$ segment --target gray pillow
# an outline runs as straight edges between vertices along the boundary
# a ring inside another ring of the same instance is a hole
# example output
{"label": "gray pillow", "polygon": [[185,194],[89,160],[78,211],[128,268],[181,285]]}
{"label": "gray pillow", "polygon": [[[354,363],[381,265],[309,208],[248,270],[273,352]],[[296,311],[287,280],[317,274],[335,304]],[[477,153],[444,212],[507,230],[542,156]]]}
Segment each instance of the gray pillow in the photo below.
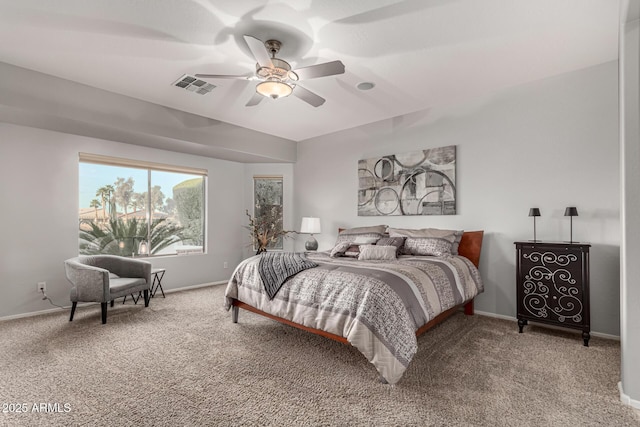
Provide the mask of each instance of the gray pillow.
{"label": "gray pillow", "polygon": [[387,225],[378,225],[374,226],[358,227],[344,229],[339,232],[339,234],[366,234],[371,233],[384,234],[387,228]]}
{"label": "gray pillow", "polygon": [[447,256],[452,255],[452,246],[453,244],[450,240],[442,238],[424,237],[406,237],[403,249],[403,253],[411,255],[430,256]]}
{"label": "gray pillow", "polygon": [[351,243],[347,241],[348,242],[341,242],[336,244],[332,250],[330,254],[330,257],[335,257],[344,256],[344,255],[347,250],[351,245]]}
{"label": "gray pillow", "polygon": [[397,248],[394,246],[386,245],[382,246],[378,245],[361,245],[358,260],[392,260],[396,259],[396,252]]}
{"label": "gray pillow", "polygon": [[458,255],[458,250],[461,239],[464,232],[463,230],[451,230],[431,228],[417,229],[409,229],[393,228],[389,227],[388,232],[391,237],[402,237],[441,238],[449,241],[452,243],[451,248],[451,254]]}

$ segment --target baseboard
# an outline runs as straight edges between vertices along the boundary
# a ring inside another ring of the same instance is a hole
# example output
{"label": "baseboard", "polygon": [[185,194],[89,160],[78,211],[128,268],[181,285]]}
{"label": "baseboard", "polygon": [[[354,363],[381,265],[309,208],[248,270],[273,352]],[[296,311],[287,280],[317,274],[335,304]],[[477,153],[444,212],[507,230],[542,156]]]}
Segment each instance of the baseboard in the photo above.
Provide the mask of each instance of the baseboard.
{"label": "baseboard", "polygon": [[[474,310],[474,313],[480,315],[488,317],[496,318],[510,321],[517,322],[517,318],[509,316]],[[593,338],[594,337],[602,338],[616,341],[620,341],[620,337],[616,335],[609,334],[591,331],[590,334]],[[536,326],[539,326],[551,329],[566,331],[568,331],[571,329],[563,328],[558,326],[552,325],[540,324],[536,323]]]}
{"label": "baseboard", "polygon": [[[62,310],[68,310],[72,307],[70,305],[65,306],[31,312],[8,316],[0,317],[0,322],[5,321],[23,318],[38,316],[47,314],[60,312]],[[228,282],[226,281],[220,281],[216,282],[212,282],[190,286],[165,290],[164,293],[167,294],[206,287],[225,284]],[[78,307],[88,306],[98,304],[89,302],[87,303],[79,303]]]}
{"label": "baseboard", "polygon": [[201,284],[184,287],[177,288],[166,290],[164,292],[165,294],[169,294],[179,292],[196,289],[213,286],[226,284],[229,282],[225,280],[225,281],[210,282],[208,283]]}
{"label": "baseboard", "polygon": [[625,394],[623,389],[622,382],[618,382],[618,386],[620,395],[620,399],[623,404],[630,406],[637,409],[640,409],[640,401],[631,398],[626,394]]}
{"label": "baseboard", "polygon": [[479,311],[474,309],[474,314],[475,314],[488,317],[496,318],[504,320],[513,321],[517,321],[517,319],[513,317],[509,316],[496,314],[488,312]]}

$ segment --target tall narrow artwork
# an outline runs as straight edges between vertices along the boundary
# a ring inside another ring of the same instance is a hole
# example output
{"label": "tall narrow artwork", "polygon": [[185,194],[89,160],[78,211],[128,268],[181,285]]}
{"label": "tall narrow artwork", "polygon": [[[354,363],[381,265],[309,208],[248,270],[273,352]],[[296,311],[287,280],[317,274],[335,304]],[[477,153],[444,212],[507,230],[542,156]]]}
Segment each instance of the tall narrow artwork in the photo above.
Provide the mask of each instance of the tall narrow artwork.
{"label": "tall narrow artwork", "polygon": [[401,154],[397,154],[360,160],[358,164],[359,187],[358,192],[358,216],[396,215],[456,215],[456,146],[452,145]]}

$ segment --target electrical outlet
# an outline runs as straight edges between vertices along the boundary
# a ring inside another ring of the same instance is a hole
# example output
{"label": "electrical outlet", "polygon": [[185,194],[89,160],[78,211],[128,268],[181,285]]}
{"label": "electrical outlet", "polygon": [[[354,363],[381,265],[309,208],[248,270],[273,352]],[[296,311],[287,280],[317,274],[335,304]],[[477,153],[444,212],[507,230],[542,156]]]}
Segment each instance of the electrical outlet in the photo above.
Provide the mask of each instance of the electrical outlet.
{"label": "electrical outlet", "polygon": [[39,293],[42,292],[46,292],[46,282],[38,282],[37,285],[37,290]]}
{"label": "electrical outlet", "polygon": [[224,261],[223,266],[224,269],[227,269],[228,268],[228,264],[227,261]]}

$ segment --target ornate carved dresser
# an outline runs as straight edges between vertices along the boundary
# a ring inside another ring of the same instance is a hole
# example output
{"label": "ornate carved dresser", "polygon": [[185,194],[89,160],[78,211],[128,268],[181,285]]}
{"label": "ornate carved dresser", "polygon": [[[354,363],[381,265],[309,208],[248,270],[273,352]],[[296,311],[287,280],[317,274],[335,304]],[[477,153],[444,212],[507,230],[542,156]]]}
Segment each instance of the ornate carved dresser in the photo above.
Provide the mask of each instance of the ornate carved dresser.
{"label": "ornate carved dresser", "polygon": [[581,330],[585,346],[587,346],[590,338],[589,277],[589,244],[579,243],[529,241],[527,242],[515,242],[517,254],[516,258],[517,288],[517,314],[519,333],[523,333],[523,328],[530,321]]}

